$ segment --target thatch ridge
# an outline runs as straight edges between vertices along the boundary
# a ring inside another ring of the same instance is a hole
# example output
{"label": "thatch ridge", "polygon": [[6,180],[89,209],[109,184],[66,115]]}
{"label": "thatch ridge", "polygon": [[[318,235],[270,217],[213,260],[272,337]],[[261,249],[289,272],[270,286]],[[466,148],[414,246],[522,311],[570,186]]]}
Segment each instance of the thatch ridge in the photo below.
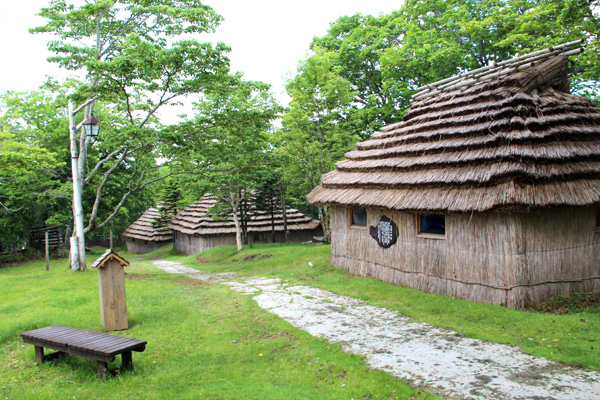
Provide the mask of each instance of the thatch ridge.
{"label": "thatch ridge", "polygon": [[[519,63],[519,70],[463,86],[454,84],[458,88],[417,98],[402,121],[386,127],[345,155],[346,159],[335,164],[337,169],[322,176],[322,185],[308,195],[309,202],[318,205],[372,206],[411,211],[421,210],[463,212],[509,209],[520,210],[554,206],[587,206],[600,204],[600,109],[587,99],[567,93],[566,76],[567,57],[550,52],[547,56],[536,56],[537,62],[525,68]],[[429,94],[438,89],[426,88]]]}
{"label": "thatch ridge", "polygon": [[160,215],[158,209],[151,207],[144,212],[140,218],[133,223],[124,231],[123,236],[128,238],[148,241],[155,242],[159,242],[172,240],[172,232],[168,229],[155,228],[151,223]]}

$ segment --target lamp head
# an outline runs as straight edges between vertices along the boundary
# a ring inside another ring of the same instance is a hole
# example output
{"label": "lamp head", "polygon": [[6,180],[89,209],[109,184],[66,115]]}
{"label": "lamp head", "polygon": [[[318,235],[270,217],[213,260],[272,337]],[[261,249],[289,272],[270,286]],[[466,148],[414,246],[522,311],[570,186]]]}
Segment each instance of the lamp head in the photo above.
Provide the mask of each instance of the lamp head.
{"label": "lamp head", "polygon": [[84,131],[87,136],[91,136],[94,137],[98,136],[100,128],[98,124],[101,122],[92,115],[90,117],[85,120],[82,124]]}

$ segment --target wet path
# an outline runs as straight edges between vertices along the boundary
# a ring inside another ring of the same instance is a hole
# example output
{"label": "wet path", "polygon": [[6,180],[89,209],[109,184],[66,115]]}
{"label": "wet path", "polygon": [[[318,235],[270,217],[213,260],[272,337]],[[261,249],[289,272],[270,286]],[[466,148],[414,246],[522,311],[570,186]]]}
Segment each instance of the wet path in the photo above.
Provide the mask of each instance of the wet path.
{"label": "wet path", "polygon": [[253,278],[238,281],[234,273],[217,274],[193,269],[176,262],[152,261],[156,266],[166,271],[206,281],[222,283],[241,293],[253,295],[259,306],[314,336],[323,337],[331,342],[342,344],[345,351],[366,356],[370,368],[383,370],[402,380],[447,398],[505,400],[522,399],[543,400],[600,400],[600,373],[593,372],[564,365],[554,361],[527,355],[515,346],[503,345],[462,337],[458,332],[411,320],[394,310],[367,305],[364,301],[308,286],[288,286],[277,279]]}

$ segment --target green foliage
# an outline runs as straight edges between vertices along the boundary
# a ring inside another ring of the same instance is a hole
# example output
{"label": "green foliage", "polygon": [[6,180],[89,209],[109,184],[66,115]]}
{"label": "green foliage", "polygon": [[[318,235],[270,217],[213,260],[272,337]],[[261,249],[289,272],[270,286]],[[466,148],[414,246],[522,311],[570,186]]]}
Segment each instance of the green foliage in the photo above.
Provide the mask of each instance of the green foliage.
{"label": "green foliage", "polygon": [[332,24],[327,35],[314,39],[311,47],[318,59],[325,52],[333,64],[337,76],[349,82],[356,95],[342,107],[364,138],[385,125],[399,120],[410,103],[410,97],[419,87],[464,71],[558,44],[584,38],[586,51],[582,56],[572,57],[575,63],[574,90],[597,99],[600,76],[600,62],[597,56],[600,46],[600,2],[581,0],[408,0],[399,11],[376,17],[359,15],[342,17]]}
{"label": "green foliage", "polygon": [[287,92],[293,98],[283,118],[283,129],[277,133],[278,152],[286,157],[283,162],[287,165],[284,176],[288,182],[295,182],[290,187],[295,198],[303,198],[311,190],[319,184],[322,175],[334,168],[335,162],[341,160],[345,152],[351,149],[358,139],[353,133],[352,124],[347,117],[348,112],[344,108],[352,99],[354,94],[348,81],[336,74],[331,54],[317,54],[299,65],[299,75],[287,83]]}
{"label": "green foliage", "polygon": [[37,91],[25,92],[3,92],[0,97],[0,252],[20,248],[25,245],[29,239],[29,231],[32,227],[44,225],[45,221],[68,206],[67,199],[69,192],[63,192],[63,184],[68,181],[70,170],[64,167],[69,159],[67,135],[64,118],[65,100],[60,91],[54,93],[41,89]]}
{"label": "green foliage", "polygon": [[152,221],[152,226],[156,229],[164,231],[168,231],[167,224],[176,214],[178,210],[180,210],[181,193],[178,182],[173,179],[169,179],[164,185],[160,198],[159,198],[157,207],[159,215],[156,219]]}
{"label": "green foliage", "polygon": [[[100,0],[79,5],[70,4],[65,0],[54,0],[38,14],[47,20],[47,24],[30,30],[34,33],[51,33],[56,39],[48,43],[48,47],[55,55],[48,59],[67,69],[86,72],[87,83],[70,88],[69,98],[80,103],[93,96],[103,103],[101,108],[92,103],[85,110],[86,117],[95,109],[96,116],[102,121],[102,138],[97,141],[83,138],[79,142],[79,169],[82,173],[89,172],[85,178],[83,199],[84,209],[88,212],[86,232],[104,228],[114,221],[138,214],[139,204],[129,206],[131,210],[121,209],[150,185],[174,174],[183,173],[181,154],[174,151],[173,139],[160,123],[156,113],[163,106],[187,95],[201,93],[218,85],[229,73],[229,59],[224,55],[229,49],[223,44],[214,45],[199,42],[189,36],[213,31],[221,20],[220,16],[197,0]],[[162,166],[157,165],[157,157],[164,159]]]}
{"label": "green foliage", "polygon": [[29,141],[25,141],[9,131],[8,129],[0,130],[0,177],[5,177],[22,176],[35,170],[41,170],[56,167],[61,168],[60,164],[56,164],[55,156],[46,149],[42,148],[35,142]]}

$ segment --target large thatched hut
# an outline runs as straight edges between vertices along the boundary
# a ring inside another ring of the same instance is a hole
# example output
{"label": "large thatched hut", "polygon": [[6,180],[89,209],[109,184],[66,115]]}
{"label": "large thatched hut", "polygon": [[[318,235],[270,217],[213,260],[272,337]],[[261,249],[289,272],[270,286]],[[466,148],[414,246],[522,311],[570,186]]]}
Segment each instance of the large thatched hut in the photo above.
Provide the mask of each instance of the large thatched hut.
{"label": "large thatched hut", "polygon": [[154,226],[153,221],[159,217],[159,211],[155,208],[151,207],[143,213],[141,217],[128,227],[123,234],[126,240],[127,250],[133,253],[142,254],[154,251],[172,242],[172,232],[165,227]]}
{"label": "large thatched hut", "polygon": [[[178,251],[185,254],[195,254],[219,246],[236,244],[235,226],[232,215],[214,217],[210,212],[217,202],[216,198],[206,194],[201,200],[178,212],[176,216],[168,223],[168,227],[173,231],[174,248]],[[273,229],[275,233],[275,242],[285,242],[284,219],[281,212],[274,215],[266,211],[258,209],[251,205],[247,213],[248,218],[246,231],[248,243],[266,243],[271,242]],[[322,235],[320,222],[309,217],[294,209],[288,208],[286,214],[288,236],[287,240],[291,242],[304,242],[312,240],[314,236]]]}
{"label": "large thatched hut", "polygon": [[585,98],[569,94],[567,76],[567,45],[515,59],[492,67],[455,77],[425,88],[413,98],[413,103],[401,122],[387,126],[349,152],[307,197],[312,204],[332,206],[332,263],[354,273],[433,292],[478,301],[519,307],[529,300],[535,302],[557,295],[567,295],[575,291],[600,291],[600,237],[597,207],[600,202],[600,109]]}

